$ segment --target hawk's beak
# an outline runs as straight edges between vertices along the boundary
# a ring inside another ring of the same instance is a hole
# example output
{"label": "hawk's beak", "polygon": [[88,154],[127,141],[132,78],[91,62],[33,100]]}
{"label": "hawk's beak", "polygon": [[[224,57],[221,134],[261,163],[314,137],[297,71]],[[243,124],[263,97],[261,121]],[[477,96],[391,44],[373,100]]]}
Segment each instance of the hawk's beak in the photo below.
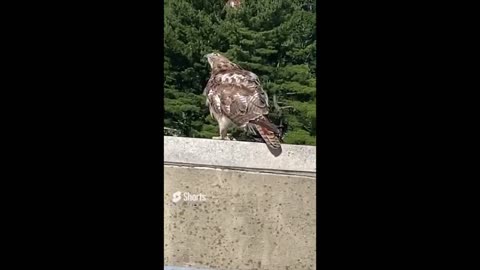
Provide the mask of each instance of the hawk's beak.
{"label": "hawk's beak", "polygon": [[211,53],[207,54],[206,53],[203,57],[208,59],[211,55]]}

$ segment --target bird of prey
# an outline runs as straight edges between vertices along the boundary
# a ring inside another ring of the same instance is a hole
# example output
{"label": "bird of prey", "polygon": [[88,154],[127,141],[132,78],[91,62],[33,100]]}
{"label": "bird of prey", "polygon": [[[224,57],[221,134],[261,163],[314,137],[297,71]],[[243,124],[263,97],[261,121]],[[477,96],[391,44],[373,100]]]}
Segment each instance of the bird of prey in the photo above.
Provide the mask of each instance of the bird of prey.
{"label": "bird of prey", "polygon": [[206,102],[212,116],[219,124],[220,137],[212,137],[216,139],[229,140],[227,133],[228,128],[233,124],[250,132],[259,135],[270,149],[281,149],[279,138],[280,132],[278,128],[267,119],[268,111],[268,96],[264,91],[257,75],[252,72],[243,69],[219,53],[211,53],[205,55],[211,68],[211,72],[209,80],[204,90],[203,94],[207,96]]}
{"label": "bird of prey", "polygon": [[226,5],[231,7],[234,8],[239,7],[241,3],[240,0],[228,0],[226,4]]}

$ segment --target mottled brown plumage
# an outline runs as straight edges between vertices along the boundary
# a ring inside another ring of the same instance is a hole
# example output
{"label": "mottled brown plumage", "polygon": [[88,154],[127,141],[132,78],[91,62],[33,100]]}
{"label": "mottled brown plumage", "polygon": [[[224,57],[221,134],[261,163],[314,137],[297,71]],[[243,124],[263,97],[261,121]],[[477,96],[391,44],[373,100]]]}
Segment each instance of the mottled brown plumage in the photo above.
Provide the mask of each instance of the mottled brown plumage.
{"label": "mottled brown plumage", "polygon": [[260,135],[268,146],[274,149],[281,148],[278,136],[280,132],[277,127],[268,120],[268,97],[262,87],[257,75],[252,72],[243,69],[223,56],[217,53],[211,53],[206,56],[211,68],[211,76],[204,90],[211,115],[218,121],[220,130],[220,139],[228,139],[227,134],[228,127],[233,124],[239,127],[254,131]]}

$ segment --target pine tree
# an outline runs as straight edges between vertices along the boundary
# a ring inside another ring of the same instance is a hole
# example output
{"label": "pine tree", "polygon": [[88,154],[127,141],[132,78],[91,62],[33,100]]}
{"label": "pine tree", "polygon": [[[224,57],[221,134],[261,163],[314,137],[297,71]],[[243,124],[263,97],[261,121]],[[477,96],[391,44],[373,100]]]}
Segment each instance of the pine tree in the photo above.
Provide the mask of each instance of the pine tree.
{"label": "pine tree", "polygon": [[[218,134],[217,124],[209,115],[202,92],[210,73],[207,64],[202,58],[203,55],[214,51],[220,52],[244,68],[253,71],[259,76],[270,99],[270,117],[275,124],[288,127],[284,139],[286,143],[315,145],[316,131],[316,81],[315,76],[316,66],[315,1],[307,0],[288,1],[284,0],[276,0],[242,1],[241,5],[234,9],[225,7],[225,1],[215,0],[196,1],[192,0],[166,0],[165,5],[165,54],[164,58],[165,78],[165,126],[180,130],[183,136],[209,138]],[[242,134],[236,131],[237,138]]]}

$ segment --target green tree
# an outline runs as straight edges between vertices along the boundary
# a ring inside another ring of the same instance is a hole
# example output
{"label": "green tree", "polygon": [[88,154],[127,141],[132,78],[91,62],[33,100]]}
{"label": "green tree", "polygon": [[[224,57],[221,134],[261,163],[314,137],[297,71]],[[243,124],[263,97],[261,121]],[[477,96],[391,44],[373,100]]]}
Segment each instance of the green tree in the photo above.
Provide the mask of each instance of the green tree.
{"label": "green tree", "polygon": [[[316,66],[316,40],[315,1],[301,0],[271,0],[243,1],[240,8],[232,9],[224,6],[226,1],[218,0],[166,0],[165,5],[165,53],[164,58],[165,80],[165,126],[179,130],[183,136],[209,138],[218,134],[217,124],[209,115],[202,92],[209,75],[208,65],[202,58],[204,54],[216,51],[223,53],[233,61],[245,68],[254,72],[259,76],[270,99],[270,117],[274,123],[289,127],[284,137],[285,143],[315,145],[316,138],[316,80],[315,76]],[[243,136],[239,139],[248,139]]]}

